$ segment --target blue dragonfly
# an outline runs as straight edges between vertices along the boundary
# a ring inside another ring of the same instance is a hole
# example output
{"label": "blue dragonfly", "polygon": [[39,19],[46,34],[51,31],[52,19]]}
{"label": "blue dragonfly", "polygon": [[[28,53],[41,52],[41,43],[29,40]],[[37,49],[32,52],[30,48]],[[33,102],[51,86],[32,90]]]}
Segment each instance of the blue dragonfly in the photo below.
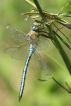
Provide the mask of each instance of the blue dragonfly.
{"label": "blue dragonfly", "polygon": [[45,62],[38,52],[38,50],[41,50],[45,48],[48,43],[48,39],[46,39],[51,37],[47,36],[45,32],[41,30],[43,29],[40,23],[34,22],[32,27],[31,25],[31,29],[28,34],[25,33],[20,31],[13,27],[14,26],[8,25],[7,27],[10,31],[10,36],[17,42],[23,43],[17,46],[11,47],[7,47],[9,48],[5,49],[5,53],[11,54],[10,55],[11,57],[15,59],[21,60],[25,59],[26,55],[27,57],[23,70],[21,83],[19,95],[19,102],[22,97],[25,83],[26,76],[27,70],[31,57],[33,53],[35,54],[35,58],[38,65],[40,65],[43,69],[47,70],[47,66]]}

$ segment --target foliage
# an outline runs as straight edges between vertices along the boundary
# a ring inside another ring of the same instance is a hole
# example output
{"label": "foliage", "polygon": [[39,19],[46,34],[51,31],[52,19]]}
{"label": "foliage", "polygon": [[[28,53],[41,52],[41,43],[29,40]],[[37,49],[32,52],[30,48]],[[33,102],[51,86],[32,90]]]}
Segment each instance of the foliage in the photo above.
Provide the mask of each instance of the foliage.
{"label": "foliage", "polygon": [[[23,12],[25,13],[30,10],[31,12],[30,8],[32,8],[32,6],[26,2],[21,0],[7,0],[5,1],[1,1],[0,10],[1,13],[0,18],[0,95],[0,105],[5,106],[16,106],[20,105],[20,106],[24,105],[28,106],[36,106],[34,105],[41,106],[48,106],[46,105],[55,106],[69,106],[71,105],[70,102],[71,95],[70,95],[66,92],[52,80],[49,80],[45,82],[41,82],[37,80],[40,76],[44,75],[44,69],[43,71],[35,65],[34,60],[35,59],[32,59],[28,70],[26,82],[23,97],[20,103],[18,103],[19,85],[20,87],[21,75],[22,71],[25,60],[21,62],[21,61],[14,60],[9,57],[7,56],[9,55],[4,55],[4,49],[11,45],[14,45],[15,43],[10,37],[7,31],[6,26],[9,23],[23,30],[27,33],[29,30],[30,25],[32,25],[32,22],[29,18],[27,22],[24,21],[24,16],[21,16],[22,11]],[[50,73],[54,74],[54,77],[61,82],[62,85],[64,85],[64,82],[66,78],[69,81],[67,82],[70,86],[71,80],[68,74],[71,73],[71,72],[70,68],[71,68],[70,62],[71,58],[71,52],[68,47],[66,47],[64,43],[62,43],[59,39],[61,38],[57,38],[55,35],[55,39],[53,43],[50,40],[50,44],[47,46],[46,51],[44,51],[46,55],[44,55],[42,54],[46,61],[48,68],[48,73]],[[54,2],[55,1],[47,1],[45,0],[45,2],[40,0],[38,0],[42,8],[45,8],[42,10],[50,11],[49,12],[49,13],[53,12],[54,13],[58,12],[68,1],[62,1],[58,0]],[[61,19],[66,17],[67,22],[70,21],[69,19],[71,12],[70,13],[71,4],[68,5],[68,6],[64,8],[63,12],[61,12],[59,13],[57,18],[49,20],[51,24],[55,22],[58,28],[62,28],[61,27],[63,23],[61,25],[57,23],[55,21],[61,22]],[[71,35],[70,34],[71,32],[69,28],[65,28],[66,26],[68,27],[70,26],[65,24],[66,25],[65,27],[59,30],[66,34],[67,38],[71,39]],[[66,43],[66,45],[68,44],[70,48],[70,44],[65,37],[60,36],[60,31],[58,34]],[[62,55],[63,59],[64,57],[64,63],[59,53],[60,52]],[[53,34],[57,34],[55,30],[55,32],[53,31],[50,32]],[[65,84],[66,87],[69,88],[69,86]],[[47,12],[43,11],[45,14],[46,16],[46,13]],[[50,31],[51,29],[49,26],[48,27]],[[70,66],[69,70],[67,71],[68,66],[69,68]],[[60,65],[61,65],[64,68],[61,68]],[[48,25],[47,23],[45,22],[46,25]],[[58,47],[57,46],[61,46],[60,48]],[[58,64],[56,64],[56,60]],[[49,58],[52,57],[53,59]],[[54,26],[52,29],[52,30],[53,30]],[[53,44],[54,42],[55,46]],[[48,55],[49,53],[50,57]],[[65,61],[66,63],[64,64]],[[55,48],[57,47],[57,49]],[[62,50],[61,48],[62,46]],[[57,51],[59,50],[59,52]],[[67,68],[66,67],[67,64]],[[69,73],[67,72],[69,71]],[[47,72],[45,73],[47,74]],[[49,76],[45,76],[47,77]],[[58,33],[58,30],[57,31]]]}

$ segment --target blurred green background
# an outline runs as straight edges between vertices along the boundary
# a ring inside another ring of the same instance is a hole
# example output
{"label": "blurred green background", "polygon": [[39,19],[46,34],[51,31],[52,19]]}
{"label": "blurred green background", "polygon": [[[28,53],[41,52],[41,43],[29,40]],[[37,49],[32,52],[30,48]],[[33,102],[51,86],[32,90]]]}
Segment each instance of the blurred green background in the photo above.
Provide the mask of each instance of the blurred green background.
{"label": "blurred green background", "polygon": [[[7,24],[10,24],[14,26],[20,30],[26,32],[27,34],[30,29],[31,24],[32,26],[32,22],[30,18],[27,22],[24,21],[25,17],[20,14],[31,10],[32,6],[28,4],[25,0],[0,0],[0,106],[71,106],[71,95],[69,94],[58,85],[52,80],[50,80],[43,82],[38,81],[37,78],[39,78],[43,76],[41,75],[45,75],[44,70],[43,70],[38,66],[37,66],[35,62],[34,57],[31,60],[28,68],[26,80],[25,87],[22,99],[21,100],[19,104],[18,100],[19,92],[21,80],[21,77],[24,65],[26,60],[21,61],[17,60],[11,58],[8,54],[4,55],[4,51],[7,47],[12,46],[17,44],[10,36],[7,29],[6,28]],[[62,85],[66,86],[65,84],[65,80],[67,80],[68,84],[71,85],[71,79],[68,71],[58,51],[54,46],[50,40],[48,47],[47,45],[46,50],[41,53],[42,56],[46,62],[46,63],[48,67],[48,73],[46,70],[46,74],[51,73]],[[68,0],[53,0],[55,1],[49,0],[38,0],[42,8],[47,11],[53,13],[58,13],[63,6],[70,1]],[[65,28],[62,29],[62,30],[66,35],[70,40],[71,38],[71,31]],[[71,61],[71,53],[68,49],[68,48],[63,45],[65,44],[62,44],[65,51],[70,59]],[[49,55],[62,65],[62,67],[61,67],[51,59],[48,55]],[[63,10],[64,11],[71,10],[71,3]],[[71,22],[71,19],[69,18],[64,18],[68,21]],[[64,37],[62,38],[66,40]],[[46,76],[47,78],[49,77],[47,76]],[[58,27],[60,27],[59,25]]]}

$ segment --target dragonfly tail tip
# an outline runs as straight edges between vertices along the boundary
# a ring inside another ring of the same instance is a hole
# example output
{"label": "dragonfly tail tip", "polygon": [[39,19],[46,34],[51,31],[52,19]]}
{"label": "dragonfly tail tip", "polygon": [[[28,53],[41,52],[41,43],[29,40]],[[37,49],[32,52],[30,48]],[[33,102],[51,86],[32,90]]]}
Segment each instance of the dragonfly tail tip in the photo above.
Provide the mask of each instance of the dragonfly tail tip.
{"label": "dragonfly tail tip", "polygon": [[20,96],[18,100],[20,103],[21,98]]}

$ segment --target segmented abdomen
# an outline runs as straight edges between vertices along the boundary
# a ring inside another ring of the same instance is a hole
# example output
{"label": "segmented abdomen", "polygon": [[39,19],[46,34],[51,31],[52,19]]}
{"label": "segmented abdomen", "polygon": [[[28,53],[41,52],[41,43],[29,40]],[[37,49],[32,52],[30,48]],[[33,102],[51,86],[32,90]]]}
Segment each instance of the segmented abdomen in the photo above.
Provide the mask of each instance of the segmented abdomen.
{"label": "segmented abdomen", "polygon": [[24,88],[26,76],[27,70],[29,63],[29,62],[34,51],[34,49],[32,45],[31,43],[30,46],[30,51],[27,59],[23,70],[21,83],[19,96],[19,102],[22,97]]}

